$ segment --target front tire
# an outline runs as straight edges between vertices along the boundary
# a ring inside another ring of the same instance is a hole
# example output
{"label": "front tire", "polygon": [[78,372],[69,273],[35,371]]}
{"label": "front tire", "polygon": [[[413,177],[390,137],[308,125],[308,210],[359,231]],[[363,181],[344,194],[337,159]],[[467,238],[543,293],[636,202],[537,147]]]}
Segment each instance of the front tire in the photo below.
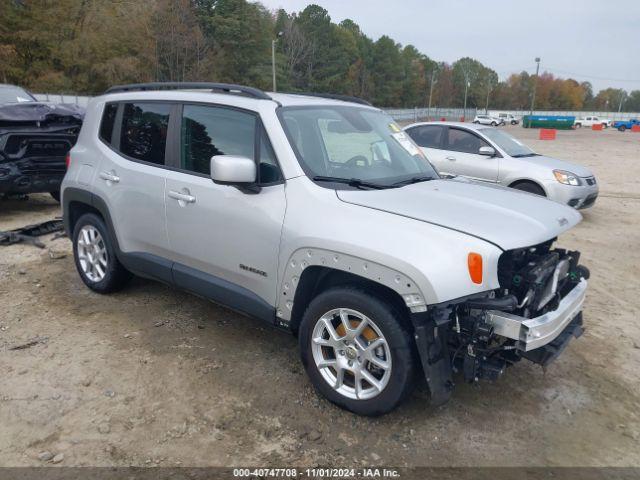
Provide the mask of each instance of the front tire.
{"label": "front tire", "polygon": [[492,121],[491,124],[491,126],[496,127],[497,125],[498,124],[494,121]]}
{"label": "front tire", "polygon": [[132,275],[122,265],[117,259],[111,237],[103,220],[97,215],[90,212],[81,216],[75,224],[72,239],[75,265],[81,278],[87,287],[96,292],[103,294],[119,290],[124,287]]}
{"label": "front tire", "polygon": [[302,362],[315,388],[330,401],[343,408],[360,415],[377,416],[391,411],[407,397],[413,388],[416,368],[416,356],[411,335],[403,325],[403,315],[392,304],[357,287],[336,287],[321,293],[309,305],[303,316],[299,331],[299,342]]}
{"label": "front tire", "polygon": [[510,186],[517,190],[523,191],[541,196],[546,197],[544,190],[538,185],[532,182],[528,181],[521,181]]}

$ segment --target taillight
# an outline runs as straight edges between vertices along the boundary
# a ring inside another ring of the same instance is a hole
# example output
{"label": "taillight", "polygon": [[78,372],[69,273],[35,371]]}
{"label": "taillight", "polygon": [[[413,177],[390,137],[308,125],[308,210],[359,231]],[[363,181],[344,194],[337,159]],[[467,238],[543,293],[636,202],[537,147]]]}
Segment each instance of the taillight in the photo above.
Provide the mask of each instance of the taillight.
{"label": "taillight", "polygon": [[473,283],[478,284],[482,284],[483,278],[483,262],[482,257],[479,253],[468,253],[468,269],[470,277]]}
{"label": "taillight", "polygon": [[65,163],[67,170],[70,166],[71,160],[71,156],[69,151],[66,155],[65,159]]}

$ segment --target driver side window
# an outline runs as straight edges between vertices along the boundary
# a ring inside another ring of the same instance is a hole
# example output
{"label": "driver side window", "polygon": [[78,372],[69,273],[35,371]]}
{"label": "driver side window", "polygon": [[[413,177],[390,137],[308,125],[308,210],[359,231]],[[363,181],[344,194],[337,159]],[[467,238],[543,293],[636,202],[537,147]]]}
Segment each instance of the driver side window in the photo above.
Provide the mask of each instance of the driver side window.
{"label": "driver side window", "polygon": [[448,130],[447,149],[449,150],[473,154],[478,154],[481,147],[485,146],[489,146],[489,144],[474,134],[465,130],[450,127]]}

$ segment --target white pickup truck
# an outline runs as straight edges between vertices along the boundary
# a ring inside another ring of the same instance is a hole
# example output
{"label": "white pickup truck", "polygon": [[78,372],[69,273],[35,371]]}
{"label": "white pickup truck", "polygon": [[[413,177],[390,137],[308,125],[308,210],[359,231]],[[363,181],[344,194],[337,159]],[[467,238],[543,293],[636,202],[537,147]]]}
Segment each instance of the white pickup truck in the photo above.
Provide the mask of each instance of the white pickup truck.
{"label": "white pickup truck", "polygon": [[607,128],[611,125],[612,121],[610,119],[594,116],[587,116],[585,117],[580,117],[575,120],[574,125],[576,128],[587,127],[592,127],[593,125],[602,124],[603,128]]}

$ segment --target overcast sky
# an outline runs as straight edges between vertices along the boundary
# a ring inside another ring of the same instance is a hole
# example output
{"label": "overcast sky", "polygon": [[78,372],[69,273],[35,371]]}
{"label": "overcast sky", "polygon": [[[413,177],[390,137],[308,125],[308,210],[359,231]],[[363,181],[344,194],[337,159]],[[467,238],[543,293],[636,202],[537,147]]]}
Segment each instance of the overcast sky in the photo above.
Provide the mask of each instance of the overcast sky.
{"label": "overcast sky", "polygon": [[579,81],[591,81],[595,91],[610,86],[627,90],[640,89],[640,0],[369,0],[259,0],[269,9],[283,8],[289,12],[302,10],[307,4],[316,3],[327,9],[333,21],[337,23],[346,18],[354,20],[368,37],[376,39],[385,34],[404,45],[411,43],[434,60],[450,62],[465,56],[473,57],[495,70],[502,80],[511,73],[523,71],[535,72],[535,56],[541,57],[541,69],[563,77],[572,77]]}

